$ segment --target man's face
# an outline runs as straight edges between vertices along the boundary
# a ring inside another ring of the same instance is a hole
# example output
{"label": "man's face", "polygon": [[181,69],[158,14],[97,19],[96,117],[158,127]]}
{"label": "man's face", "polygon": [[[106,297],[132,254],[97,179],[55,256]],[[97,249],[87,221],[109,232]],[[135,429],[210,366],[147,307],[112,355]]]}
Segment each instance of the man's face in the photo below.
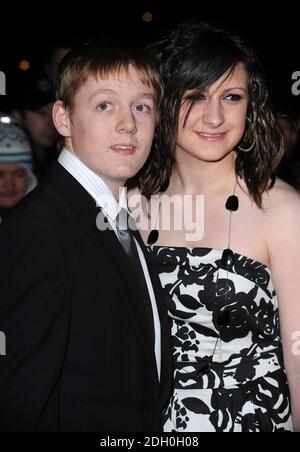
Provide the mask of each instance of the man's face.
{"label": "man's face", "polygon": [[18,201],[24,197],[27,191],[28,185],[28,175],[27,170],[17,164],[13,163],[0,163],[0,207],[13,207]]}
{"label": "man's face", "polygon": [[104,78],[95,79],[91,77],[79,89],[74,98],[72,111],[68,112],[69,124],[69,136],[66,140],[66,147],[77,155],[84,164],[103,179],[112,190],[124,184],[126,180],[134,176],[144,164],[150,152],[157,117],[154,88],[142,82],[142,75],[130,66],[128,72],[122,69],[119,74],[112,74]]}

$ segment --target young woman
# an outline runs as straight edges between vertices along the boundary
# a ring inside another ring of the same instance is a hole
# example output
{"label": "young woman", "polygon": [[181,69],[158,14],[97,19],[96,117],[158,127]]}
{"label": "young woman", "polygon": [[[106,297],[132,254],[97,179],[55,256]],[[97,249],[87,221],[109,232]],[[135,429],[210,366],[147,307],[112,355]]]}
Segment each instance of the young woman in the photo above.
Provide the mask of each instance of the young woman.
{"label": "young woman", "polygon": [[[272,176],[282,157],[282,144],[268,101],[268,95],[255,53],[239,38],[204,24],[189,22],[180,25],[163,40],[153,45],[153,54],[157,57],[165,87],[165,93],[156,143],[150,163],[139,179],[139,190],[148,197],[164,191],[155,223],[141,231],[151,253],[165,291],[172,327],[174,355],[174,392],[166,412],[165,431],[288,431],[300,429],[300,296],[299,292],[300,230],[300,197],[293,189]],[[198,233],[190,234],[190,224],[196,224]],[[171,223],[166,225],[167,211]],[[177,226],[182,218],[182,227]]]}

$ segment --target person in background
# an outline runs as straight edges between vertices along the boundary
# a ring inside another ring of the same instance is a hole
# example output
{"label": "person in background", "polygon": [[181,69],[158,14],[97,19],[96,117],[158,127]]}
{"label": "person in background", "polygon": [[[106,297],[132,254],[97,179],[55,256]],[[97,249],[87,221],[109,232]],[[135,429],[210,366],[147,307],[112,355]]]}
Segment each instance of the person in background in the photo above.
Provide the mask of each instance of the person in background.
{"label": "person in background", "polygon": [[54,99],[54,94],[52,86],[49,80],[45,79],[39,79],[26,74],[22,78],[19,83],[18,87],[13,94],[11,104],[11,113],[23,126],[30,138],[32,146],[35,172],[40,180],[47,172],[51,164],[58,156],[58,152],[56,143],[59,136],[55,128],[52,117],[52,110]]}
{"label": "person in background", "polygon": [[299,131],[296,122],[291,115],[284,113],[277,113],[276,117],[276,121],[283,138],[284,150],[283,158],[277,171],[278,176],[291,185],[295,188],[299,190],[299,175],[300,153],[300,148]]}
{"label": "person in background", "polygon": [[29,140],[21,125],[13,118],[5,113],[0,113],[0,224],[6,216],[19,201],[36,186],[37,180],[33,170],[33,164],[31,148]]}
{"label": "person in background", "polygon": [[58,67],[60,62],[66,54],[70,52],[74,46],[74,39],[64,40],[58,41],[52,44],[47,53],[47,60],[44,65],[45,74],[50,81],[54,84],[55,79],[57,72]]}

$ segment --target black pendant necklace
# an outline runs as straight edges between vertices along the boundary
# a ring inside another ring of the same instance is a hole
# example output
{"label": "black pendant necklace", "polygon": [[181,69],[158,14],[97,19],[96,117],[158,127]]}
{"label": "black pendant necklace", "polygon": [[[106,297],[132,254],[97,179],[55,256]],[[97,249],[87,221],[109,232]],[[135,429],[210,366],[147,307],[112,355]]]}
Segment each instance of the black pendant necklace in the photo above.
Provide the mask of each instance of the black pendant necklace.
{"label": "black pendant necklace", "polygon": [[[226,292],[226,298],[223,309],[219,309],[216,324],[220,333],[216,340],[212,354],[209,360],[201,365],[197,372],[197,376],[203,376],[209,372],[213,364],[216,351],[218,346],[221,351],[222,341],[221,329],[226,329],[230,327],[231,315],[227,308],[228,294],[228,289]],[[236,192],[237,180],[235,183],[233,194],[228,197],[225,204],[225,208],[230,212],[229,218],[228,239],[228,247],[222,252],[221,262],[227,271],[227,276],[226,287],[228,287],[228,272],[231,271],[234,264],[234,254],[230,247],[231,237],[232,213],[238,211],[239,207],[239,200],[235,193]],[[156,229],[151,230],[147,240],[148,245],[152,245],[157,242],[159,235],[159,230]],[[158,213],[158,217],[160,212],[161,198]],[[217,278],[217,286],[219,279],[219,275]]]}
{"label": "black pendant necklace", "polygon": [[236,212],[239,208],[239,200],[237,196],[235,194],[237,183],[237,181],[236,181],[233,195],[229,196],[226,202],[225,207],[229,212],[230,210],[229,226],[228,239],[228,244],[227,249],[223,250],[221,261],[223,266],[227,268],[227,270],[231,268],[233,268],[232,267],[234,263],[234,254],[230,247],[231,234],[231,230],[232,212]]}
{"label": "black pendant necklace", "polygon": [[152,229],[154,230],[151,230],[147,239],[147,243],[148,245],[152,245],[158,241],[159,235],[159,231],[156,229]]}
{"label": "black pendant necklace", "polygon": [[236,195],[233,195],[229,196],[226,202],[226,206],[225,204],[226,209],[232,212],[237,211],[239,207],[239,201],[237,196]]}
{"label": "black pendant necklace", "polygon": [[[151,246],[157,242],[159,237],[159,231],[158,229],[154,229],[150,231],[150,232],[147,239],[147,244]],[[168,178],[161,186],[160,188],[159,199],[159,203],[158,216],[156,219],[156,226],[157,226],[160,213],[161,202],[161,198],[162,194],[166,191],[169,185],[170,181]]]}
{"label": "black pendant necklace", "polygon": [[[222,258],[222,262],[224,266],[229,267],[233,266],[234,258],[234,254],[230,248],[231,226],[231,218],[232,212],[236,212],[239,208],[239,200],[235,193],[236,189],[237,181],[236,181],[233,195],[229,196],[225,204],[225,208],[230,212],[229,228],[228,247],[223,251]],[[155,244],[158,240],[159,236],[159,229],[152,229],[149,234],[147,240],[147,244],[151,246]],[[161,203],[161,200],[159,200],[159,208],[158,217],[159,215]],[[160,196],[161,198],[161,193]],[[157,225],[157,220],[156,223]]]}
{"label": "black pendant necklace", "polygon": [[[203,367],[199,370],[199,375],[203,375],[209,372],[213,364],[216,351],[218,346],[220,355],[222,356],[222,330],[230,329],[231,314],[227,307],[229,291],[228,283],[229,279],[228,273],[231,271],[234,264],[234,254],[230,247],[231,233],[232,213],[237,211],[239,208],[239,199],[235,194],[237,183],[236,181],[233,195],[229,196],[225,204],[225,208],[230,212],[229,222],[228,241],[228,247],[223,251],[221,261],[223,266],[227,270],[225,303],[220,307],[217,302],[215,308],[218,313],[216,320],[216,326],[219,331],[219,335],[216,340],[212,354],[212,355],[208,363]],[[217,290],[219,290],[219,273],[218,271],[217,282]],[[223,280],[220,287],[224,287],[224,282]]]}

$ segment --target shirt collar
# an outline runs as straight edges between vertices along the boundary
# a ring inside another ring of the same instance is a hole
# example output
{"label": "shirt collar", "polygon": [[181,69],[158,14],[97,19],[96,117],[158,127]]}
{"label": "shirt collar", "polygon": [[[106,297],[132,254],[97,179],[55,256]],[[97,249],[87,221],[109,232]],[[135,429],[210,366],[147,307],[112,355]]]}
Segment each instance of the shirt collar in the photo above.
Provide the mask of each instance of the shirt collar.
{"label": "shirt collar", "polygon": [[128,212],[127,197],[127,191],[126,187],[121,187],[119,194],[119,202],[117,202],[111,190],[101,177],[88,168],[74,153],[66,148],[63,148],[58,159],[58,162],[82,185],[95,201],[97,206],[101,208],[108,217],[114,222],[121,208],[125,208]]}

